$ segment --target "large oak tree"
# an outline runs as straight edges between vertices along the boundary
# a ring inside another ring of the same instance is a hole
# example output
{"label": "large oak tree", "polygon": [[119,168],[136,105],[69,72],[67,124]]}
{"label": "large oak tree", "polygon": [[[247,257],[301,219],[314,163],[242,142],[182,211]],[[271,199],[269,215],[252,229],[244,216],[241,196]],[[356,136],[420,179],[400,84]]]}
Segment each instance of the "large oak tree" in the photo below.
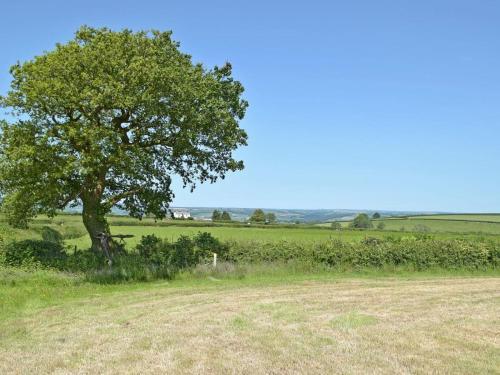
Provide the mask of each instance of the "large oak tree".
{"label": "large oak tree", "polygon": [[3,120],[0,144],[0,188],[3,209],[12,225],[25,226],[29,219],[40,213],[52,215],[68,206],[82,206],[83,221],[95,248],[99,247],[98,233],[110,233],[104,216],[115,206],[125,210],[135,217],[151,214],[158,218],[166,217],[173,195],[171,188],[172,175],[178,175],[191,190],[199,182],[214,182],[228,172],[243,169],[243,162],[233,159],[233,151],[246,143],[247,135],[239,126],[248,104],[241,97],[244,87],[232,78],[230,63],[209,69],[192,62],[190,56],[179,51],[179,44],[171,39],[171,32],[134,32],[127,30],[116,32],[103,28],[82,27],[77,31],[74,39],[65,44],[57,44],[55,49],[11,68],[12,80],[10,91],[1,99],[1,105],[9,110],[18,119],[10,124]]}

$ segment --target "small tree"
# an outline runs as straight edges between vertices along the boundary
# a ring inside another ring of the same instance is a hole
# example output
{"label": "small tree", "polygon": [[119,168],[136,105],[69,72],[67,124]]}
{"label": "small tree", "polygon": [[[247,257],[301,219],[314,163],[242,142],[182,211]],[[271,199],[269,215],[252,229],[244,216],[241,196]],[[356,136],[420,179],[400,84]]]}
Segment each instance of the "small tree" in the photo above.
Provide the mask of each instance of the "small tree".
{"label": "small tree", "polygon": [[382,221],[377,224],[377,229],[382,230],[385,228],[385,223]]}
{"label": "small tree", "polygon": [[381,217],[380,213],[376,212],[372,215],[372,219],[379,219]]}
{"label": "small tree", "polygon": [[243,162],[233,158],[232,152],[246,143],[247,135],[238,125],[245,114],[247,102],[241,98],[243,86],[232,77],[230,63],[209,69],[191,61],[191,57],[179,50],[179,43],[171,39],[171,32],[134,32],[127,30],[116,32],[103,28],[82,27],[69,43],[56,45],[55,49],[13,66],[11,89],[0,101],[0,106],[10,108],[19,121],[12,123],[0,122],[0,191],[3,209],[12,225],[25,226],[30,218],[41,213],[52,215],[68,206],[81,206],[83,222],[96,249],[101,247],[98,234],[110,232],[105,217],[114,206],[126,210],[131,216],[140,218],[147,214],[164,219],[173,196],[171,188],[172,175],[179,175],[184,185],[194,189],[197,183],[214,182],[229,172],[243,169]]}
{"label": "small tree", "polygon": [[272,224],[276,222],[277,220],[275,213],[268,213],[264,216],[266,216],[266,223]]}
{"label": "small tree", "polygon": [[357,215],[355,219],[350,223],[350,228],[359,229],[368,229],[373,227],[373,225],[370,219],[367,214],[363,213],[358,215]]}
{"label": "small tree", "polygon": [[229,213],[227,211],[223,211],[220,218],[221,221],[231,221],[231,217]]}
{"label": "small tree", "polygon": [[341,223],[337,221],[335,221],[331,223],[331,228],[334,230],[341,230],[342,228]]}
{"label": "small tree", "polygon": [[222,220],[221,219],[221,215],[220,211],[216,210],[214,210],[212,214],[212,220],[213,222],[218,221]]}
{"label": "small tree", "polygon": [[249,219],[250,222],[261,223],[265,223],[266,219],[266,216],[263,210],[261,209],[256,209],[252,214]]}

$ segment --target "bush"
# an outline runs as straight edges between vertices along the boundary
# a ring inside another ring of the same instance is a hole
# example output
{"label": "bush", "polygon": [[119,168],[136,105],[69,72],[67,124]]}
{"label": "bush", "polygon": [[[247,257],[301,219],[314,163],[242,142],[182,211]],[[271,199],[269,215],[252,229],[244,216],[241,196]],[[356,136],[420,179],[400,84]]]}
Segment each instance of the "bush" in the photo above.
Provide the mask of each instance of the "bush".
{"label": "bush", "polygon": [[206,232],[199,232],[194,238],[194,242],[197,249],[198,255],[198,260],[206,261],[212,258],[212,253],[217,253],[219,258],[223,260],[227,259],[228,251],[228,246],[222,243],[217,239],[213,237],[210,233]]}
{"label": "bush", "polygon": [[198,264],[210,261],[214,252],[217,253],[221,260],[227,259],[228,250],[228,246],[222,243],[207,232],[200,232],[192,238],[185,236],[181,236],[173,243],[160,239],[153,235],[143,236],[136,248],[138,254],[144,259],[148,260],[156,265],[171,266],[172,269],[180,269],[192,267]]}
{"label": "bush", "polygon": [[496,243],[480,240],[436,240],[424,234],[410,236],[402,238],[389,238],[383,239],[367,237],[360,242],[352,243],[335,240],[313,243],[238,241],[221,243],[209,233],[199,233],[193,237],[181,236],[174,242],[163,240],[153,235],[143,237],[132,254],[122,253],[114,257],[113,264],[109,267],[102,252],[76,250],[73,254],[67,254],[61,244],[56,242],[27,240],[4,245],[0,257],[6,265],[17,267],[45,267],[85,274],[85,280],[101,283],[113,283],[129,281],[147,281],[157,279],[169,279],[183,269],[198,270],[193,272],[216,272],[206,266],[211,262],[213,252],[217,253],[221,262],[227,269],[231,269],[231,263],[240,270],[247,265],[296,264],[309,269],[328,268],[343,270],[353,270],[369,268],[403,267],[416,270],[423,270],[435,268],[448,269],[481,269],[500,267],[500,246]]}
{"label": "bush", "polygon": [[363,241],[358,243],[350,243],[334,240],[318,243],[300,244],[288,242],[234,242],[230,244],[228,259],[238,263],[287,262],[294,260],[304,262],[324,264],[331,267],[356,268],[395,266],[405,266],[418,270],[422,270],[437,267],[445,269],[478,269],[496,267],[500,262],[500,251],[497,244],[477,241],[457,240],[435,240],[424,237],[416,238],[384,240],[373,238],[367,238]]}
{"label": "bush", "polygon": [[147,236],[142,236],[141,240],[136,247],[137,253],[142,257],[146,259],[150,259],[154,256],[161,251],[161,247],[162,241],[161,239],[154,235],[145,235]]}
{"label": "bush", "polygon": [[5,246],[4,255],[4,261],[6,265],[19,267],[22,266],[39,266],[53,268],[63,269],[67,258],[67,255],[62,244],[43,240],[24,240],[17,242],[12,242]]}

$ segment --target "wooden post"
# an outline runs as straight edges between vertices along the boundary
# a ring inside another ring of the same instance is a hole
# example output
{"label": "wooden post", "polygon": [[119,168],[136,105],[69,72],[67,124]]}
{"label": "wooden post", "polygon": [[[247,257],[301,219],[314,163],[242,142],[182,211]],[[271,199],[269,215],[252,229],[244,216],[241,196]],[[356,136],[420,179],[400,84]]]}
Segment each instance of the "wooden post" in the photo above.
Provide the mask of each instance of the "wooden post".
{"label": "wooden post", "polygon": [[217,253],[213,253],[213,267],[216,268],[217,264]]}

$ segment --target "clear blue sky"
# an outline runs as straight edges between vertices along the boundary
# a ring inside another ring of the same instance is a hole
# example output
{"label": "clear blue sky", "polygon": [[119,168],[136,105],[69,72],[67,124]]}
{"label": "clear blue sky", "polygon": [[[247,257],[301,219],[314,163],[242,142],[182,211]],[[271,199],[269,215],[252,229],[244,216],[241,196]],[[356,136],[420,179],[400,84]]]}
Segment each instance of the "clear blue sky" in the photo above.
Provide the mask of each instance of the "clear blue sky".
{"label": "clear blue sky", "polygon": [[350,208],[479,212],[500,212],[500,2],[495,0],[357,1],[147,1],[18,1],[2,1],[0,29],[0,93],[6,92],[10,81],[9,66],[52,48],[56,42],[66,42],[80,25],[105,26],[115,29],[172,29],[183,50],[208,66],[229,61],[233,64],[235,76],[244,84],[250,107],[242,126],[249,132],[249,146],[237,153],[246,163],[246,169],[217,184],[200,186],[193,194],[176,188],[176,206],[203,206],[289,208]]}

